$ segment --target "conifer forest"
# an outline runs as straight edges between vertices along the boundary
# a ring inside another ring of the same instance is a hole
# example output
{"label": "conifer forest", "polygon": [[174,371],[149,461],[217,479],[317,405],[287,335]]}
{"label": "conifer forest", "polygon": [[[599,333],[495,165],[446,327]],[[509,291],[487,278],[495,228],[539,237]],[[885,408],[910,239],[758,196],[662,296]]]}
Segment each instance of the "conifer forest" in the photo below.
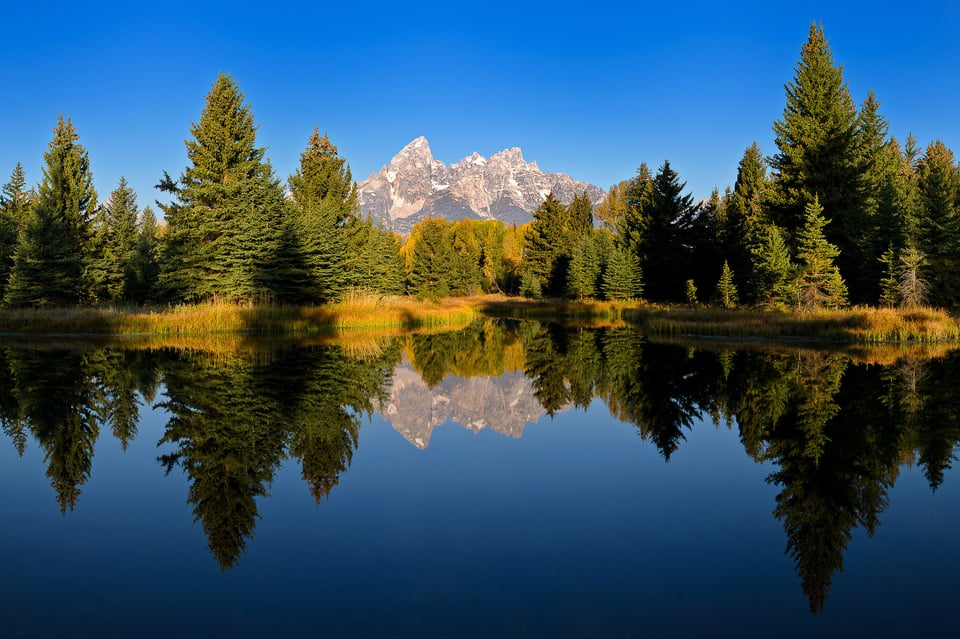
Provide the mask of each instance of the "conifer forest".
{"label": "conifer forest", "polygon": [[785,91],[785,106],[773,126],[776,148],[764,150],[755,143],[744,149],[734,184],[698,203],[667,159],[657,164],[641,163],[635,175],[611,187],[605,199],[595,207],[584,192],[567,205],[548,194],[527,225],[513,226],[496,221],[425,219],[404,238],[362,216],[349,164],[325,133],[308,131],[298,170],[284,180],[276,174],[256,138],[257,124],[236,79],[224,73],[216,78],[186,142],[187,167],[158,177],[157,187],[167,202],[142,207],[123,177],[106,198],[95,192],[89,155],[71,118],[60,116],[44,156],[42,176],[33,188],[19,163],[0,193],[0,300],[7,307],[186,303],[213,299],[308,305],[335,301],[351,289],[434,298],[495,292],[537,298],[637,300],[794,310],[841,308],[851,305],[956,307],[960,300],[960,170],[951,150],[936,139],[923,146],[912,135],[901,141],[891,137],[879,97],[870,92],[857,104],[833,55],[821,25],[813,24]]}

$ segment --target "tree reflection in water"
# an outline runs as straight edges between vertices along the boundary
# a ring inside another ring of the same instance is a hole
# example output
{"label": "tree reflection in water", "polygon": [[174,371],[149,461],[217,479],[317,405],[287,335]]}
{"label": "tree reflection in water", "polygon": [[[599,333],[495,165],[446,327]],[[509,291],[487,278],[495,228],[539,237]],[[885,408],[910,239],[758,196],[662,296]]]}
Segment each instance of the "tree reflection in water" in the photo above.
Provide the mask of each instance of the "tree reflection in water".
{"label": "tree reflection in water", "polygon": [[767,480],[779,489],[772,514],[784,525],[787,547],[813,612],[822,610],[855,528],[874,533],[902,464],[919,463],[933,491],[942,484],[960,437],[960,353],[929,357],[905,349],[892,355],[852,356],[827,350],[760,347],[716,349],[653,343],[628,328],[570,329],[550,324],[490,320],[455,333],[417,334],[350,347],[335,345],[207,352],[199,349],[7,348],[0,353],[0,426],[21,456],[32,438],[43,452],[48,475],[62,513],[73,510],[92,471],[94,447],[101,432],[109,432],[125,447],[137,437],[141,407],[156,403],[169,414],[161,442],[173,451],[158,458],[167,472],[180,468],[190,484],[187,499],[221,568],[235,567],[256,528],[259,498],[265,497],[283,460],[296,459],[312,497],[318,502],[332,490],[349,467],[358,444],[362,417],[385,403],[393,371],[404,355],[431,388],[450,375],[466,378],[523,370],[539,403],[550,416],[573,407],[584,408],[599,398],[614,418],[634,425],[639,436],[655,446],[666,463],[683,445],[688,431],[704,420],[736,426],[747,456],[774,467]]}

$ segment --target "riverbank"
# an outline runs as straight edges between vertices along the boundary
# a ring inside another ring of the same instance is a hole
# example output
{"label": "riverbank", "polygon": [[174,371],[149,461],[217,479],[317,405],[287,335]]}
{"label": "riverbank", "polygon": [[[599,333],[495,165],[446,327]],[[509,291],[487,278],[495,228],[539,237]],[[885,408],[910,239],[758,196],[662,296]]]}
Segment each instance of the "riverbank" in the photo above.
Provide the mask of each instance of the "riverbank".
{"label": "riverbank", "polygon": [[742,309],[694,308],[630,302],[532,300],[496,295],[444,299],[436,302],[400,296],[356,295],[336,304],[320,306],[283,306],[208,302],[192,305],[149,308],[81,307],[49,309],[0,309],[0,333],[18,335],[148,335],[174,337],[222,334],[299,335],[329,336],[386,333],[428,329],[453,330],[464,327],[480,317],[527,319],[590,326],[633,326],[650,335],[782,340],[809,339],[867,343],[904,342],[934,343],[960,340],[960,322],[944,310],[924,308],[906,310],[859,307],[837,311],[787,312]]}
{"label": "riverbank", "polygon": [[942,309],[925,308],[905,309],[858,307],[848,309],[801,312],[787,312],[752,309],[726,309],[707,307],[668,306],[633,302],[624,303],[591,301],[577,302],[559,302],[487,297],[478,301],[478,307],[484,314],[518,319],[557,319],[575,323],[583,319],[593,324],[629,324],[648,334],[664,336],[686,336],[781,340],[808,339],[869,343],[900,342],[932,343],[960,340],[960,321]]}

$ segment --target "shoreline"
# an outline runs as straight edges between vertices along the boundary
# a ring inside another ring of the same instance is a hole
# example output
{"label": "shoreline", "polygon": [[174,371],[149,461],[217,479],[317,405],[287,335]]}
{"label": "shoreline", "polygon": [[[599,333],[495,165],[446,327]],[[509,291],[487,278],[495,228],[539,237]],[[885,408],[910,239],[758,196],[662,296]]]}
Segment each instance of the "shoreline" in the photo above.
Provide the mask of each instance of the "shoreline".
{"label": "shoreline", "polygon": [[412,330],[457,330],[481,318],[535,320],[587,327],[633,327],[648,335],[716,339],[788,341],[806,340],[855,343],[932,343],[960,341],[960,322],[944,310],[929,308],[899,309],[864,307],[810,312],[797,312],[656,305],[642,302],[550,301],[491,295],[443,299],[432,301],[399,296],[355,295],[341,302],[320,306],[261,305],[212,302],[166,307],[82,307],[39,309],[0,309],[0,340],[22,336],[59,338],[188,337],[221,335],[334,337],[344,335],[400,333]]}

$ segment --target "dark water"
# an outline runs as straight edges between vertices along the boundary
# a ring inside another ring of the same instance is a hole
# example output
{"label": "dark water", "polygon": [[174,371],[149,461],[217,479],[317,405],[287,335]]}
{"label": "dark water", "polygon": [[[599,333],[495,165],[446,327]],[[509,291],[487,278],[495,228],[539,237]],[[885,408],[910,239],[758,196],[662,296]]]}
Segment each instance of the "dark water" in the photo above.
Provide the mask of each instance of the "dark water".
{"label": "dark water", "polygon": [[450,636],[611,637],[952,635],[960,555],[960,479],[951,467],[960,431],[960,353],[887,350],[850,354],[821,349],[658,344],[625,330],[567,330],[541,324],[489,323],[455,333],[323,346],[244,346],[240,348],[105,348],[55,343],[32,349],[8,343],[0,352],[0,636],[54,637],[155,636]]}

